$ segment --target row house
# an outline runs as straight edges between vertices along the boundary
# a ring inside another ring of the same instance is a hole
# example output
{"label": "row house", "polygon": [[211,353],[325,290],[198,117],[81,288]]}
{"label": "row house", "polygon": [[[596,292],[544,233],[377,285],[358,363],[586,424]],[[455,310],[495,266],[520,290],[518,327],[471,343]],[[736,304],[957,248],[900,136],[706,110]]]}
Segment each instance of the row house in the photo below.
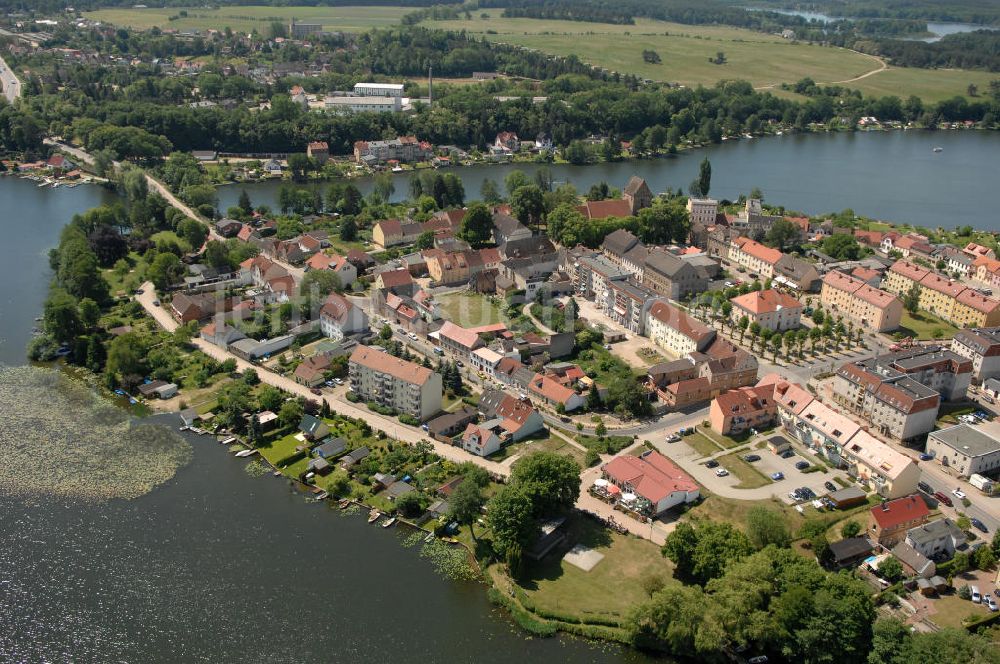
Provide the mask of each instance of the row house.
{"label": "row house", "polygon": [[964,277],[968,277],[973,269],[973,264],[975,259],[971,256],[953,247],[947,246],[939,252],[937,257],[939,261],[944,261],[945,265],[944,269],[951,274],[958,274]]}
{"label": "row house", "polygon": [[842,451],[842,456],[849,472],[859,483],[886,499],[892,500],[913,494],[917,491],[921,473],[916,463],[908,456],[877,439],[866,431],[862,430],[850,439]]}
{"label": "row house", "polygon": [[995,291],[1000,290],[1000,261],[993,258],[981,257],[973,260],[973,263],[970,269],[969,276],[976,281],[990,288]]}
{"label": "row house", "polygon": [[890,292],[875,288],[858,279],[839,271],[832,271],[824,276],[820,300],[826,309],[841,315],[866,330],[881,332],[889,331],[899,327],[903,309],[901,301]]}
{"label": "row house", "polygon": [[904,259],[899,259],[887,271],[881,285],[882,289],[902,297],[908,294],[914,287],[918,287],[922,279],[931,274],[931,270]]}
{"label": "row house", "polygon": [[903,296],[916,287],[919,291],[918,308],[930,312],[959,327],[983,327],[1000,325],[1000,302],[960,283],[908,261],[900,260],[891,266],[883,283],[883,288]]}
{"label": "row house", "polygon": [[411,244],[417,241],[424,230],[423,225],[415,222],[404,222],[398,219],[388,219],[377,222],[372,231],[372,239],[374,244],[382,249],[403,244]]}
{"label": "row house", "polygon": [[950,401],[965,398],[967,390],[971,382],[973,367],[971,360],[957,353],[937,345],[918,346],[878,356],[872,361],[879,367],[885,366],[902,373],[940,394],[943,401]]}
{"label": "row house", "polygon": [[788,286],[803,292],[814,292],[820,286],[820,276],[816,267],[808,261],[784,253],[774,267],[773,279],[776,283]]}
{"label": "row house", "polygon": [[618,229],[613,232],[604,238],[601,247],[602,252],[610,262],[617,266],[621,267],[625,255],[634,248],[643,244],[636,236],[626,229]]}
{"label": "row house", "polygon": [[749,238],[741,236],[733,240],[730,244],[728,255],[728,260],[741,266],[753,274],[757,274],[762,278],[770,279],[774,276],[776,265],[783,255],[781,251],[766,246]]}
{"label": "row house", "polygon": [[941,395],[902,373],[883,365],[878,365],[874,359],[846,364],[839,369],[834,380],[834,401],[868,421],[882,434],[904,442],[917,440],[935,428]]}
{"label": "row house", "polygon": [[952,352],[971,361],[973,376],[980,384],[991,378],[1000,377],[1000,327],[982,327],[959,330],[952,339],[951,348]]}

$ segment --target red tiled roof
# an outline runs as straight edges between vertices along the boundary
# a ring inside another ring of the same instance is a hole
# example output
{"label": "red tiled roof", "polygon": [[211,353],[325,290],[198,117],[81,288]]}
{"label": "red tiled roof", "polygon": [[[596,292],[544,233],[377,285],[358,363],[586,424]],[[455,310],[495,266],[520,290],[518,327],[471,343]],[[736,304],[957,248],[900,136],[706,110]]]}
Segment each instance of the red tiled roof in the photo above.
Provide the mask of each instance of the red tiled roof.
{"label": "red tiled roof", "polygon": [[902,259],[895,262],[890,268],[891,272],[897,273],[914,281],[920,281],[926,276],[931,273],[931,271],[912,262]]}
{"label": "red tiled roof", "polygon": [[753,240],[745,237],[740,237],[733,241],[743,252],[772,265],[776,264],[783,256],[780,250],[771,248]]}
{"label": "red tiled roof", "polygon": [[361,345],[355,349],[350,358],[350,362],[361,365],[382,373],[391,375],[401,380],[418,385],[425,384],[433,372],[429,369],[418,364],[400,359],[367,346]]}
{"label": "red tiled roof", "polygon": [[659,300],[649,309],[649,315],[677,330],[686,336],[700,343],[711,335],[713,331],[701,322],[677,308]]}
{"label": "red tiled roof", "polygon": [[479,340],[479,336],[475,331],[461,327],[450,321],[445,321],[439,332],[441,338],[449,340],[467,349],[472,349]]}
{"label": "red tiled roof", "polygon": [[920,286],[929,288],[954,298],[967,288],[962,283],[955,281],[934,273],[930,273],[920,280]]}
{"label": "red tiled roof", "polygon": [[850,274],[854,277],[867,282],[876,278],[880,275],[878,271],[860,266],[853,269]]}
{"label": "red tiled roof", "polygon": [[970,288],[968,288],[956,295],[956,301],[967,306],[983,313],[989,313],[996,309],[1000,305],[1000,301],[986,296]]}
{"label": "red tiled roof", "polygon": [[306,266],[314,270],[322,270],[329,269],[331,265],[334,262],[335,258],[321,253],[317,253],[310,257],[306,262]]}
{"label": "red tiled roof", "polygon": [[413,280],[408,270],[404,268],[380,272],[377,278],[381,279],[384,288],[389,288],[412,284]]}
{"label": "red tiled roof", "polygon": [[576,393],[572,390],[560,384],[550,377],[536,374],[528,385],[529,390],[542,396],[548,400],[565,405]]}
{"label": "red tiled roof", "polygon": [[627,484],[633,487],[636,494],[655,504],[676,492],[691,492],[698,491],[699,487],[695,480],[662,454],[654,451],[642,457],[624,455],[616,457],[602,467],[603,472],[617,484]]}
{"label": "red tiled roof", "polygon": [[853,295],[858,298],[867,302],[881,309],[883,309],[890,305],[897,298],[892,294],[864,283]]}
{"label": "red tiled roof", "polygon": [[773,289],[762,291],[753,291],[734,298],[731,301],[734,305],[756,314],[769,313],[782,309],[797,308],[801,309],[803,305],[795,298]]}
{"label": "red tiled roof", "polygon": [[628,201],[621,199],[610,199],[598,201],[587,201],[581,206],[577,208],[587,219],[602,219],[610,217],[632,217],[632,211]]}
{"label": "red tiled roof", "polygon": [[883,505],[872,507],[870,511],[875,522],[883,529],[893,528],[902,524],[926,518],[930,512],[922,498],[915,494],[887,502]]}

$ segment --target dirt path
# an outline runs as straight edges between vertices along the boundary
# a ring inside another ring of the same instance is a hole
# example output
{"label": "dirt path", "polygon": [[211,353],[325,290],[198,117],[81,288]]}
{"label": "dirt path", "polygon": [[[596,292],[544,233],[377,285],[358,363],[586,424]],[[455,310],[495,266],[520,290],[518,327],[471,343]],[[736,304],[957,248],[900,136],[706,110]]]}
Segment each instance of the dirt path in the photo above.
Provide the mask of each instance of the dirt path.
{"label": "dirt path", "polygon": [[[877,68],[852,78],[835,81],[816,81],[817,85],[835,85],[855,82],[866,78],[889,69],[889,65],[882,59],[876,56],[849,49],[844,49],[865,57],[879,64]],[[755,90],[770,90],[776,88],[781,84],[777,83],[754,87]]]}

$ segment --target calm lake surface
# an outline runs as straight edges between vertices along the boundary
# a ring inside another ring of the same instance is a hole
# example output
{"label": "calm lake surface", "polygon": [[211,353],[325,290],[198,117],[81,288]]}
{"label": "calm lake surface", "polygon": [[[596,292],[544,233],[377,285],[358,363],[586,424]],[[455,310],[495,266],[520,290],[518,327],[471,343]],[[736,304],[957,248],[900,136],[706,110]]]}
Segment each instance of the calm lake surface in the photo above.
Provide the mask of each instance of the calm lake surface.
{"label": "calm lake surface", "polygon": [[[645,658],[619,648],[571,639],[529,639],[487,602],[483,586],[442,580],[414,550],[399,546],[397,532],[368,527],[361,517],[345,518],[321,505],[309,505],[280,478],[252,478],[219,446],[193,437],[194,460],[172,480],[140,499],[92,505],[63,503],[42,497],[32,502],[0,497],[0,662],[296,662],[306,660],[356,662],[636,662]],[[816,214],[851,207],[865,215],[932,226],[970,225],[1000,230],[993,194],[1000,188],[1000,134],[980,132],[896,132],[795,136],[728,143],[672,159],[551,169],[557,180],[572,181],[581,191],[602,179],[621,187],[633,173],[644,176],[655,190],[688,185],[705,154],[713,161],[713,196],[733,198],[757,185],[769,200]],[[46,256],[70,216],[114,197],[96,186],[52,190],[15,178],[0,178],[0,363],[22,365],[34,318],[40,314],[50,276]],[[486,177],[502,182],[510,166],[457,169],[472,200]],[[276,183],[248,186],[253,202],[275,204]],[[234,203],[241,188],[232,185],[219,191],[223,207]],[[398,178],[397,195],[405,195],[408,177]]]}
{"label": "calm lake surface", "polygon": [[[697,175],[701,160],[707,156],[712,163],[712,197],[734,199],[758,186],[767,201],[811,214],[822,214],[850,208],[864,216],[934,228],[966,225],[1000,231],[1000,216],[996,215],[995,193],[1000,185],[1000,132],[966,131],[895,131],[875,132],[803,134],[726,142],[670,158],[576,166],[565,164],[549,166],[554,180],[573,183],[581,193],[602,180],[621,189],[633,174],[645,178],[655,193],[669,188],[685,188]],[[504,176],[515,167],[532,174],[539,167],[533,164],[483,165],[452,170],[462,178],[468,200],[478,199],[483,181],[490,178],[502,187]],[[246,188],[254,205],[266,204],[277,210],[278,181],[226,186],[219,190],[220,210],[236,204],[241,189]],[[407,198],[410,174],[396,175],[394,199]],[[366,195],[373,187],[370,179],[356,181]],[[933,147],[943,147],[943,152],[933,153]]]}
{"label": "calm lake surface", "polygon": [[[989,26],[957,22],[937,22],[927,21],[927,29],[933,36],[918,38],[911,38],[901,37],[901,39],[912,39],[931,43],[935,42],[948,35],[981,30],[995,30],[996,28]],[[793,16],[799,16],[807,20],[822,23],[829,23],[840,19],[840,17],[834,17],[817,12],[798,10],[787,10],[767,8],[766,11]],[[753,11],[764,11],[764,8],[752,8]]]}
{"label": "calm lake surface", "polygon": [[[0,663],[62,662],[174,663],[183,662],[486,662],[561,661],[613,663],[646,661],[644,656],[619,647],[571,638],[530,639],[486,599],[485,586],[442,579],[416,550],[400,546],[403,531],[369,527],[362,516],[346,517],[324,505],[308,504],[283,478],[251,478],[222,446],[190,434],[194,460],[167,483],[137,500],[91,504],[71,503],[42,496],[29,501],[0,494]],[[50,274],[46,255],[71,215],[114,198],[99,187],[49,190],[30,181],[0,177],[0,337],[0,364],[21,365],[36,315],[40,315]],[[158,418],[171,427],[181,424],[175,414]]]}

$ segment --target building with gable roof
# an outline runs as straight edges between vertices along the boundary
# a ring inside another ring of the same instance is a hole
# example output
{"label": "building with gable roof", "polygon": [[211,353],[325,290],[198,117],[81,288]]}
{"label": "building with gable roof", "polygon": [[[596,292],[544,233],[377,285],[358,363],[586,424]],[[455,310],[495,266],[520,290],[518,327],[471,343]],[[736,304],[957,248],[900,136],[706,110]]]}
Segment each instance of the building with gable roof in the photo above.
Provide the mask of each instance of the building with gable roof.
{"label": "building with gable roof", "polygon": [[636,216],[641,209],[652,207],[653,195],[647,183],[643,178],[636,176],[632,176],[627,183],[623,191],[623,198],[629,205],[632,216]]}
{"label": "building with gable roof", "polygon": [[338,340],[350,335],[369,331],[369,319],[363,309],[341,294],[334,292],[329,295],[320,310],[320,328],[324,336]]}
{"label": "building with gable roof", "polygon": [[601,466],[602,477],[620,490],[624,494],[635,495],[635,500],[625,503],[629,508],[655,517],[676,506],[696,502],[700,497],[700,488],[696,481],[665,456],[655,451],[650,451],[639,457],[628,455],[617,456],[609,462]]}
{"label": "building with gable roof", "polygon": [[371,401],[417,418],[423,422],[440,411],[442,402],[442,380],[440,375],[418,364],[394,357],[385,352],[368,346],[360,345],[353,352],[349,361],[350,389],[364,401]]}
{"label": "building with gable roof", "polygon": [[889,548],[904,540],[908,531],[927,522],[929,517],[929,510],[923,499],[918,495],[914,494],[888,501],[871,508],[869,512],[869,524],[868,533],[870,537],[881,545]]}
{"label": "building with gable roof", "polygon": [[649,308],[645,323],[646,334],[652,342],[678,356],[706,349],[715,337],[715,331],[673,305],[658,300]]}
{"label": "building with gable roof", "polygon": [[544,420],[528,399],[520,399],[499,390],[486,389],[482,394],[479,404],[479,410],[486,419],[499,419],[503,430],[509,434],[513,443],[528,437],[544,428]]}
{"label": "building with gable roof", "polygon": [[972,364],[973,377],[981,383],[989,379],[1000,376],[1000,327],[983,327],[959,330],[952,339],[951,350],[955,353],[970,360]]}
{"label": "building with gable roof", "polygon": [[842,315],[863,329],[881,332],[890,331],[899,327],[903,309],[902,302],[890,292],[874,288],[863,281],[845,273],[834,270],[824,276],[820,299],[822,304],[829,311]]}
{"label": "building with gable roof", "polygon": [[731,241],[728,254],[728,260],[743,267],[753,274],[757,274],[762,278],[772,278],[775,273],[775,267],[783,255],[781,251],[766,246],[747,237],[740,236]]}
{"label": "building with gable roof", "polygon": [[797,299],[773,289],[762,291],[752,291],[743,295],[735,297],[730,300],[733,306],[731,316],[733,320],[737,321],[746,315],[751,323],[756,322],[762,327],[774,331],[781,331],[798,328],[800,324],[800,319],[803,306]]}
{"label": "building with gable roof", "polygon": [[750,429],[764,429],[774,421],[777,415],[777,407],[773,397],[773,385],[768,384],[726,391],[720,394],[712,401],[709,412],[709,421],[712,430],[721,435],[738,435]]}

